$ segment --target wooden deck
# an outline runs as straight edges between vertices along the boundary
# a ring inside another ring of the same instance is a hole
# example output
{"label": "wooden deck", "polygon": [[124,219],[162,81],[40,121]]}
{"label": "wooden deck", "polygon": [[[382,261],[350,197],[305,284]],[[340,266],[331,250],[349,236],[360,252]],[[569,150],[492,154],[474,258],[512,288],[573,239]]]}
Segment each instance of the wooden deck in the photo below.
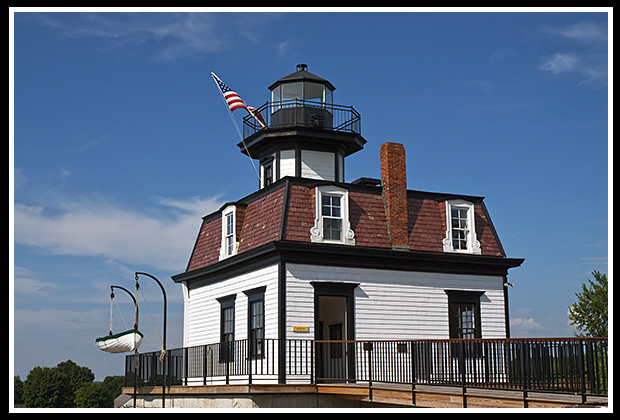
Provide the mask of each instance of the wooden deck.
{"label": "wooden deck", "polygon": [[[262,408],[260,396],[272,395],[276,396],[291,395],[310,397],[306,407],[303,399],[298,399],[295,408],[311,408],[320,407],[319,396],[331,396],[330,407],[338,407],[338,401],[342,401],[342,407],[395,407],[428,408],[542,408],[603,407],[607,405],[607,397],[588,396],[584,406],[581,395],[534,392],[528,392],[525,399],[522,391],[478,389],[469,388],[464,395],[461,387],[433,386],[418,385],[412,393],[411,385],[373,383],[371,387],[367,384],[256,384],[185,386],[170,386],[166,392],[166,407],[175,406],[174,400],[179,398],[186,399],[191,398],[195,400],[228,397],[232,399],[239,398],[254,399],[252,407]],[[161,393],[161,387],[140,387],[138,391],[138,398],[157,400]],[[123,393],[133,396],[133,388],[124,388]]]}

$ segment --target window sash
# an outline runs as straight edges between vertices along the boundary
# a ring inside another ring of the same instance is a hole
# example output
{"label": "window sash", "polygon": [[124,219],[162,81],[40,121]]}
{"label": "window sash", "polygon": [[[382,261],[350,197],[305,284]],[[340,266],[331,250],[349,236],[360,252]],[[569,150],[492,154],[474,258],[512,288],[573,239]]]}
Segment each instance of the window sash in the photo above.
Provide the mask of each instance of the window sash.
{"label": "window sash", "polygon": [[451,211],[452,231],[452,242],[454,250],[468,250],[468,237],[469,233],[468,220],[468,209],[456,207],[452,207]]}
{"label": "window sash", "polygon": [[327,240],[342,241],[342,197],[338,195],[323,194],[321,198],[321,209],[323,220],[323,239]]}
{"label": "window sash", "polygon": [[220,347],[219,358],[220,362],[227,362],[232,361],[234,350],[234,334],[235,320],[234,299],[222,301],[220,315],[221,313],[220,338]]}
{"label": "window sash", "polygon": [[266,187],[272,184],[273,182],[273,163],[271,162],[264,166],[264,185],[262,186]]}
{"label": "window sash", "polygon": [[259,357],[263,355],[263,345],[265,336],[264,303],[264,299],[252,301],[249,304],[249,332],[251,355],[254,357]]}
{"label": "window sash", "polygon": [[264,293],[264,288],[260,288],[245,292],[248,297],[248,335],[250,346],[250,357],[255,358],[259,358],[263,357],[264,353],[265,327],[265,316]]}
{"label": "window sash", "polygon": [[457,303],[453,305],[453,314],[455,326],[455,331],[454,332],[456,336],[451,338],[467,339],[471,339],[475,338],[476,326],[475,305],[470,303]]}
{"label": "window sash", "polygon": [[225,245],[226,255],[229,256],[234,253],[234,213],[230,213],[226,215],[226,228]]}
{"label": "window sash", "polygon": [[449,321],[449,333],[451,339],[466,339],[481,338],[480,296],[484,295],[484,291],[468,291],[446,290],[448,295]]}

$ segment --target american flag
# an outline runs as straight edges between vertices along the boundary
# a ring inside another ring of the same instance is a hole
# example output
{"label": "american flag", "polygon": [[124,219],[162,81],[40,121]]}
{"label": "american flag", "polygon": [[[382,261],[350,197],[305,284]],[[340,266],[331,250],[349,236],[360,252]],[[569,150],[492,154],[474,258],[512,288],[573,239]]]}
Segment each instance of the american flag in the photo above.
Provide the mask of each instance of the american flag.
{"label": "american flag", "polygon": [[229,86],[224,83],[213,73],[211,73],[213,77],[221,91],[231,112],[242,107],[247,109],[247,105],[245,103],[236,92],[232,90]]}

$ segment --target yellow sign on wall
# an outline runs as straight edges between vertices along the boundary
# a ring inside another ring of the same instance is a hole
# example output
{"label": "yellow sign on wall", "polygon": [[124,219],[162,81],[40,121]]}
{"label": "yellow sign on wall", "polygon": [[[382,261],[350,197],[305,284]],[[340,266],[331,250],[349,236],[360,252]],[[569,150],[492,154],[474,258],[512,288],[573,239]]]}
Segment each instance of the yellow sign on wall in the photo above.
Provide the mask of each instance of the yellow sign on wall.
{"label": "yellow sign on wall", "polygon": [[292,328],[293,332],[309,332],[309,326],[293,326]]}

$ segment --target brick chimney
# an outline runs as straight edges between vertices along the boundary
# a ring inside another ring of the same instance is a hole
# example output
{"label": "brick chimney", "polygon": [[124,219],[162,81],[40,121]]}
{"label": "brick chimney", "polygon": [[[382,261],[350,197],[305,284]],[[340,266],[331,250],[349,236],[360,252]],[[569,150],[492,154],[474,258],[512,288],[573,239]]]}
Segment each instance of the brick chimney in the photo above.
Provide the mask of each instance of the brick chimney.
{"label": "brick chimney", "polygon": [[381,169],[381,176],[383,191],[384,206],[386,213],[389,232],[391,239],[392,249],[408,250],[408,225],[407,192],[406,163],[404,145],[397,143],[392,143],[388,142],[383,144],[380,149]]}

